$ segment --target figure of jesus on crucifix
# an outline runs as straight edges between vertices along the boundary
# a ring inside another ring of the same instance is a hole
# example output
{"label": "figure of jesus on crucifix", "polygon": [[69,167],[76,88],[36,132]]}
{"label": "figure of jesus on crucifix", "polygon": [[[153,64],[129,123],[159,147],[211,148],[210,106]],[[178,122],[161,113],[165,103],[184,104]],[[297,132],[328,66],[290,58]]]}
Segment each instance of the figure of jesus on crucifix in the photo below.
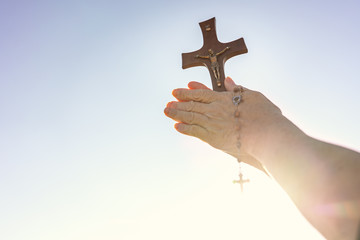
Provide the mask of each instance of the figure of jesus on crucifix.
{"label": "figure of jesus on crucifix", "polygon": [[197,55],[194,57],[198,58],[209,59],[211,63],[211,70],[213,71],[215,78],[217,81],[217,85],[220,86],[221,82],[219,81],[220,79],[220,75],[219,64],[217,60],[217,56],[221,55],[223,53],[230,48],[228,46],[221,51],[215,54],[212,49],[208,49],[209,55],[203,56]]}

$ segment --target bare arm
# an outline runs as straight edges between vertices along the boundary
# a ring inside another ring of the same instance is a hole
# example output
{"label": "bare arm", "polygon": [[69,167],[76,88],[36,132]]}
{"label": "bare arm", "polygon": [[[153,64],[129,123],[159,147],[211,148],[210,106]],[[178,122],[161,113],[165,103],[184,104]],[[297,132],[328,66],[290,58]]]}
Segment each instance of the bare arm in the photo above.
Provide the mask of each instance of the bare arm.
{"label": "bare arm", "polygon": [[[176,128],[179,132],[200,138],[214,147],[222,150],[236,157],[240,157],[250,164],[259,161],[266,166],[270,173],[288,194],[308,221],[315,227],[328,239],[355,239],[360,218],[360,154],[351,150],[317,140],[308,136],[282,115],[280,110],[260,93],[246,89],[243,95],[243,101],[239,105],[241,120],[240,130],[236,130],[236,126],[234,118],[234,106],[231,101],[232,92],[214,92],[206,89],[189,90],[181,89],[174,91],[174,95],[180,102],[171,102],[165,110],[165,114],[177,121]],[[231,91],[235,85],[232,80],[226,79],[225,84],[226,88]],[[236,148],[236,140],[239,135],[242,145],[240,151]]]}
{"label": "bare arm", "polygon": [[[317,140],[306,135],[302,132],[288,120],[283,117],[283,119],[279,119],[272,128],[263,139],[258,142],[257,146],[252,149],[252,155],[265,165],[272,175],[288,194],[308,221],[315,227],[328,239],[355,239],[360,218],[360,154],[351,150]],[[271,139],[267,136],[272,135]]]}
{"label": "bare arm", "polygon": [[197,58],[209,59],[211,57],[207,56],[196,55]]}

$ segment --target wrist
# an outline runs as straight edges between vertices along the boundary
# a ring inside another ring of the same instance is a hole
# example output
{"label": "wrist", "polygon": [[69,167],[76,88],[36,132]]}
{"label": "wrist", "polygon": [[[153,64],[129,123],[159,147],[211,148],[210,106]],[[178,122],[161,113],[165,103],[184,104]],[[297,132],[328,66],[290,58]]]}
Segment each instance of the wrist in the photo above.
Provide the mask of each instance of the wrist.
{"label": "wrist", "polygon": [[246,143],[247,147],[247,152],[265,164],[270,159],[272,159],[272,156],[277,156],[281,151],[284,152],[288,149],[292,148],[292,146],[302,144],[305,138],[308,138],[308,136],[289,120],[281,114],[280,114],[272,119],[271,123],[262,123],[264,124],[261,128],[250,137],[248,142]]}

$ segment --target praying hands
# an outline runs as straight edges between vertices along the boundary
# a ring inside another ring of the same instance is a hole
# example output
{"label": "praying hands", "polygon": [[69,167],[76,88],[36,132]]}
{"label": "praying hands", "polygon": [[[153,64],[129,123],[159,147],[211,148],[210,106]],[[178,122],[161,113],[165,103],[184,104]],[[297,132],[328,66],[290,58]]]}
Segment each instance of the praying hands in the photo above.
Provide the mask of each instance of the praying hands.
{"label": "praying hands", "polygon": [[[175,125],[176,130],[184,134],[196,137],[250,165],[266,172],[264,166],[287,193],[302,213],[313,226],[328,239],[356,239],[360,218],[360,153],[338,146],[317,140],[307,135],[281,114],[280,110],[262,94],[236,85],[231,78],[225,78],[225,92],[216,92],[197,82],[190,82],[187,89],[174,89],[173,94],[178,101],[168,103],[164,111],[167,116],[177,121]],[[318,210],[335,203],[344,208],[350,209],[351,214],[347,216],[330,215]],[[235,96],[239,97],[237,103]]]}

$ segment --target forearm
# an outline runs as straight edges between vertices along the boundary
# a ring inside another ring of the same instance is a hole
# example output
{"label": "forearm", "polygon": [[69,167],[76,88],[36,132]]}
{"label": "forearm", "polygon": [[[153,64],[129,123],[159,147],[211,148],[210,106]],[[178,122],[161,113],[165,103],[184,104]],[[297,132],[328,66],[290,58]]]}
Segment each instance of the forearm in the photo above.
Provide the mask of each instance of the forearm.
{"label": "forearm", "polygon": [[[255,147],[251,148],[252,155],[262,162],[276,180],[284,189],[292,199],[306,218],[328,239],[355,239],[356,230],[359,221],[360,177],[360,154],[351,150],[316,140],[306,135],[288,120],[282,116],[274,123],[257,143],[252,143]],[[350,211],[347,215],[340,216],[336,215],[336,208],[346,208]],[[347,206],[341,206],[345,203]]]}

